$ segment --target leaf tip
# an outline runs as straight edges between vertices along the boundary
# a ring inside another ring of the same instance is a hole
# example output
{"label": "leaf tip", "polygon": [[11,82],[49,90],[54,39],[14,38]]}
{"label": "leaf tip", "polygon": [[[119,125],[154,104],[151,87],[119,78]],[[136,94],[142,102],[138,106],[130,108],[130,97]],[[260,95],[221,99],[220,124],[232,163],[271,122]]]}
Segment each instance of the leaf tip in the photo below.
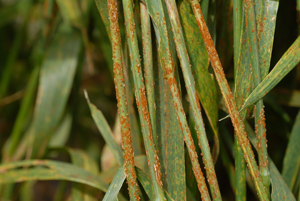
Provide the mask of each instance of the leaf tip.
{"label": "leaf tip", "polygon": [[90,103],[90,98],[89,100],[88,94],[86,90],[87,89],[83,89],[84,95],[88,103]]}

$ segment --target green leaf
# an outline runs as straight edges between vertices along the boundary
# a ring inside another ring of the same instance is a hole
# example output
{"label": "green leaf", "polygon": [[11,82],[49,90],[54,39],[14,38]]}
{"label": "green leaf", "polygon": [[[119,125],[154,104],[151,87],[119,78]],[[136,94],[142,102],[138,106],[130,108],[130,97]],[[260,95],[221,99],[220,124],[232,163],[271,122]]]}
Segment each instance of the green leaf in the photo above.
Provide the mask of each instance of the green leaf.
{"label": "green leaf", "polygon": [[[137,177],[146,192],[146,193],[150,199],[151,201],[152,199],[150,198],[153,198],[154,197],[153,192],[153,188],[152,186],[150,177],[145,173],[144,172],[143,170],[137,167],[136,166]],[[168,201],[174,201],[166,191],[164,191],[164,194]]]}
{"label": "green leaf", "polygon": [[26,120],[30,114],[30,109],[33,104],[33,102],[35,95],[36,89],[38,84],[39,72],[39,68],[37,65],[32,72],[30,76],[30,80],[27,86],[26,93],[22,101],[20,110],[17,117],[11,134],[9,139],[6,143],[3,150],[2,151],[4,161],[15,153],[18,146],[17,146],[20,142],[20,138],[21,138],[24,127],[26,124]]}
{"label": "green leaf", "polygon": [[298,175],[299,169],[300,171],[300,157],[299,153],[300,147],[300,112],[298,112],[290,137],[289,141],[284,158],[283,163],[282,176],[290,189],[291,190],[293,190],[294,185]]}
{"label": "green leaf", "polygon": [[253,91],[246,100],[241,110],[245,109],[259,100],[263,97],[281,81],[299,62],[300,54],[300,37],[298,37],[294,43],[291,46],[285,53],[273,69],[266,77]]}
{"label": "green leaf", "polygon": [[269,159],[270,165],[271,182],[272,186],[272,190],[271,197],[272,201],[280,201],[284,200],[291,201],[296,201],[295,197],[294,196],[287,185],[284,181],[275,165],[272,160]]}
{"label": "green leaf", "polygon": [[122,166],[115,175],[114,178],[107,191],[104,198],[103,197],[103,201],[113,201],[117,200],[117,196],[126,178],[125,172],[124,170],[124,166]]}
{"label": "green leaf", "polygon": [[[63,180],[75,182],[88,185],[95,188],[105,192],[108,190],[108,185],[100,177],[89,172],[79,167],[64,162],[60,162],[48,160],[25,160],[17,162],[5,163],[0,166],[0,173],[1,171],[0,180],[0,184],[9,183],[13,183],[20,182],[38,180]],[[119,195],[117,199],[124,201],[126,200],[123,195]],[[28,168],[22,169],[15,169],[21,167],[26,167]],[[33,166],[29,169],[28,166]]]}
{"label": "green leaf", "polygon": [[53,135],[50,141],[49,142],[49,147],[63,147],[66,143],[69,137],[71,131],[72,121],[72,117],[70,114],[66,114],[56,131]]}
{"label": "green leaf", "polygon": [[119,165],[123,164],[124,159],[123,158],[122,151],[119,145],[118,145],[113,137],[112,131],[111,130],[104,116],[101,111],[97,109],[97,108],[94,104],[90,103],[88,96],[86,91],[85,90],[85,95],[88,102],[89,107],[94,121],[95,121],[96,125],[100,132],[106,143],[110,148],[114,155]]}
{"label": "green leaf", "polygon": [[78,57],[81,45],[81,41],[77,32],[66,25],[62,24],[54,37],[46,54],[40,73],[40,81],[38,90],[37,101],[35,108],[34,120],[32,125],[33,131],[32,140],[33,140],[31,157],[33,158],[42,156],[47,146],[48,142],[51,137],[52,133],[60,120],[62,115],[70,93],[78,62]]}
{"label": "green leaf", "polygon": [[[78,149],[74,149],[68,148],[67,149],[71,157],[71,160],[73,164],[86,170],[87,171],[96,175],[98,174],[98,167],[96,161],[94,160],[83,151]],[[81,200],[88,201],[92,201],[96,200],[95,196],[97,193],[97,191],[91,187],[75,183],[72,187],[72,193],[71,191],[72,196],[72,200],[81,201]]]}

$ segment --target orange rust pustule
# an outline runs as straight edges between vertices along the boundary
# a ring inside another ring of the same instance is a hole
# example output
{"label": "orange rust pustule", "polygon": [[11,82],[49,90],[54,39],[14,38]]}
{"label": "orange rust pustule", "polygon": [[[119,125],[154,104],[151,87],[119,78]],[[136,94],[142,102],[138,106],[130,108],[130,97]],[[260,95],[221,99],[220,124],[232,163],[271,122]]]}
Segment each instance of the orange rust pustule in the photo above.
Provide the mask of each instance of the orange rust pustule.
{"label": "orange rust pustule", "polygon": [[110,26],[111,34],[111,38],[113,51],[114,79],[115,86],[118,105],[118,110],[120,118],[122,139],[122,145],[124,160],[125,173],[127,178],[129,189],[130,196],[132,200],[140,200],[137,182],[136,179],[136,173],[134,167],[134,155],[132,145],[128,114],[127,107],[127,100],[126,98],[124,77],[122,55],[120,43],[121,45],[120,31],[118,21],[118,13],[117,4],[116,0],[108,0],[107,2],[109,13]]}
{"label": "orange rust pustule", "polygon": [[[267,146],[266,131],[266,125],[265,120],[264,109],[262,109],[259,116],[260,118],[258,122],[262,128],[264,132],[263,133],[260,137],[261,143],[260,143],[262,150],[263,153],[265,149],[266,150],[267,150]],[[268,167],[268,161],[267,157],[265,157],[261,156],[259,159],[260,163],[260,167],[261,169],[264,168]],[[262,154],[265,155],[267,154]],[[263,142],[265,143],[262,143]]]}

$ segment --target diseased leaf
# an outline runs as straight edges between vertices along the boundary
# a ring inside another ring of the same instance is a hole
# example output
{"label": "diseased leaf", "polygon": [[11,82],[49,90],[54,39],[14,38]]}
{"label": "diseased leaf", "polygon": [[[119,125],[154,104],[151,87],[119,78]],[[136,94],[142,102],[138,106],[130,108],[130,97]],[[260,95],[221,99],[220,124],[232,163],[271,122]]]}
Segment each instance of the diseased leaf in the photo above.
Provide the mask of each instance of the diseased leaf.
{"label": "diseased leaf", "polygon": [[269,159],[270,165],[270,173],[271,177],[272,191],[271,195],[272,201],[284,201],[282,200],[291,201],[297,201],[287,185],[284,181],[275,165],[272,160]]}
{"label": "diseased leaf", "polygon": [[182,1],[179,5],[178,12],[179,10],[180,18],[182,23],[182,27],[184,34],[186,45],[190,60],[193,73],[194,74],[196,90],[202,105],[207,116],[213,131],[215,135],[215,144],[214,144],[216,152],[214,156],[214,160],[216,161],[219,151],[219,142],[217,122],[218,122],[217,90],[215,81],[213,75],[208,71],[209,63],[208,55],[205,46],[199,29],[194,17],[193,12],[190,5],[187,1]]}
{"label": "diseased leaf", "polygon": [[77,32],[70,27],[64,24],[62,24],[54,37],[46,54],[40,73],[40,81],[38,90],[37,101],[35,108],[35,113],[32,126],[33,128],[33,140],[31,157],[33,158],[42,156],[52,135],[52,133],[60,120],[67,102],[70,93],[73,80],[75,75],[81,43],[80,37]]}
{"label": "diseased leaf", "polygon": [[107,191],[104,198],[103,197],[103,201],[112,201],[117,200],[117,196],[126,178],[125,172],[124,170],[124,166],[122,166],[115,175],[114,178]]}
{"label": "diseased leaf", "polygon": [[[239,0],[233,0],[233,8],[234,46],[234,97],[238,108],[241,106],[245,98],[250,94],[252,87],[252,82],[251,69],[249,65],[249,61],[250,57],[249,53],[249,44],[247,38],[245,22],[245,17],[243,7],[243,2]],[[238,139],[236,135],[234,138],[234,144],[235,150],[234,154],[235,158],[235,189],[235,196],[236,200],[246,200],[246,166],[242,150],[238,142]],[[232,175],[231,170],[229,165],[231,161],[226,160],[226,156],[223,152],[223,160],[227,165],[228,173]],[[240,113],[240,117],[243,119],[246,117],[246,112]]]}
{"label": "diseased leaf", "polygon": [[281,81],[299,62],[300,54],[300,37],[298,37],[294,43],[292,45],[285,53],[273,69],[266,77],[253,91],[245,101],[245,102],[241,110],[245,109],[259,100],[263,97]]}
{"label": "diseased leaf", "polygon": [[175,200],[185,200],[186,198],[185,164],[184,149],[184,144],[183,137],[177,117],[176,112],[172,104],[168,104],[172,101],[171,93],[167,82],[164,78],[163,74],[163,70],[159,64],[154,70],[159,73],[155,76],[157,76],[156,85],[156,104],[157,112],[156,119],[158,123],[157,128],[157,133],[161,133],[158,136],[158,146],[160,151],[159,156],[162,166],[162,177],[163,183],[167,190],[170,195]]}
{"label": "diseased leaf", "polygon": [[95,0],[96,5],[100,15],[101,15],[102,20],[104,24],[110,40],[111,37],[110,30],[110,28],[109,17],[107,4],[107,0]]}
{"label": "diseased leaf", "polygon": [[[98,189],[105,192],[108,190],[108,185],[98,176],[87,171],[82,168],[64,162],[60,162],[48,160],[24,160],[16,162],[7,163],[0,165],[0,184],[21,182],[25,181],[40,180],[65,180],[85,184]],[[117,199],[125,201],[126,199],[120,194]],[[32,165],[32,168],[16,169],[22,167],[27,167]]]}
{"label": "diseased leaf", "polygon": [[284,158],[283,163],[282,176],[290,190],[293,190],[300,168],[300,157],[299,153],[300,147],[300,112],[298,112],[290,137],[289,141]]}
{"label": "diseased leaf", "polygon": [[[153,188],[152,186],[150,177],[146,174],[145,174],[143,170],[137,167],[136,166],[137,177],[140,182],[141,183],[149,198],[150,198],[154,197],[153,192]],[[164,194],[168,201],[174,201],[166,191],[164,191]]]}
{"label": "diseased leaf", "polygon": [[[287,185],[270,157],[268,155],[269,166],[270,170],[271,184],[272,188],[271,197],[273,201],[279,201],[284,200],[291,201],[295,201],[295,197],[294,196]],[[252,144],[255,148],[257,151],[257,140],[255,136],[255,134],[249,123],[246,123],[246,130],[249,138]]]}
{"label": "diseased leaf", "polygon": [[[171,92],[173,101],[172,101],[177,114],[178,119],[183,131],[185,143],[186,143],[193,166],[193,170],[197,181],[199,190],[204,198],[209,199],[210,197],[199,163],[197,159],[198,158],[197,154],[195,150],[195,146],[192,140],[191,134],[183,107],[175,75],[174,61],[173,61],[169,42],[170,38],[168,31],[166,19],[162,0],[154,1],[146,0],[145,2],[147,6],[150,15],[152,19],[153,25],[158,29],[154,29],[156,34],[158,51],[159,55],[159,60],[164,71],[164,75],[168,82],[169,87]],[[196,101],[193,99],[194,103]],[[191,81],[190,79],[186,79]]]}
{"label": "diseased leaf", "polygon": [[259,60],[261,72],[261,76],[262,80],[266,77],[269,71],[272,51],[276,22],[278,8],[279,4],[279,0],[266,0],[262,1],[260,0],[256,0],[255,2],[256,20],[257,26],[256,24],[257,29],[259,53]]}

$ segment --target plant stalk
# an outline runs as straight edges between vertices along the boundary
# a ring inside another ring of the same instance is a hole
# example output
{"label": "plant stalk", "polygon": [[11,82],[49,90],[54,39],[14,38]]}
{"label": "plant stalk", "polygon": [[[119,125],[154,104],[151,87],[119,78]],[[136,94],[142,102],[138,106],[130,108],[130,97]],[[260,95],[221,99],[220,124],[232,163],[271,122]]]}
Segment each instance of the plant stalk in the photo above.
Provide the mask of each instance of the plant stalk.
{"label": "plant stalk", "polygon": [[111,36],[111,40],[113,51],[113,55],[114,77],[116,93],[118,104],[118,110],[121,124],[122,144],[124,160],[125,171],[128,183],[129,191],[130,196],[131,200],[140,200],[138,187],[136,179],[136,175],[134,163],[134,155],[132,145],[130,130],[128,114],[126,93],[125,88],[122,54],[120,33],[118,19],[118,9],[116,0],[108,0],[107,3],[109,12],[109,16]]}

